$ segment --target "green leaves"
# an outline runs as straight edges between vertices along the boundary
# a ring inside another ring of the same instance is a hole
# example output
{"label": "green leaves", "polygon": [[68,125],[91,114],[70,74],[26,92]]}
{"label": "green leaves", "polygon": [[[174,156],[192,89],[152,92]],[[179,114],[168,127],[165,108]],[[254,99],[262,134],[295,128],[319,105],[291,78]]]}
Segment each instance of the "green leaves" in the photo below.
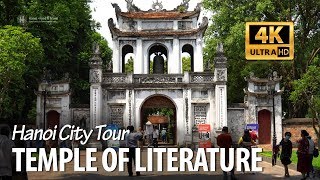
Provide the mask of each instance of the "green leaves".
{"label": "green leaves", "polygon": [[24,93],[21,93],[25,86],[25,81],[24,76],[28,73],[32,75],[33,72],[28,72],[29,68],[30,69],[32,65],[34,70],[38,68],[33,66],[35,64],[41,64],[43,56],[43,51],[42,47],[40,43],[40,39],[36,38],[30,33],[25,31],[21,27],[9,26],[5,26],[0,29],[0,118],[6,118],[15,113],[15,110],[22,110],[24,103],[25,98],[23,97]]}
{"label": "green leaves", "polygon": [[134,71],[134,60],[132,56],[131,55],[129,59],[128,59],[126,64],[125,65],[125,72],[128,73],[133,73]]}
{"label": "green leaves", "polygon": [[293,81],[293,83],[294,91],[291,93],[290,100],[297,102],[301,100],[303,98],[308,98],[310,101],[311,96],[316,96],[320,95],[320,67],[318,66],[309,66],[307,72],[303,75],[301,79]]}
{"label": "green leaves", "polygon": [[[307,70],[308,66],[317,64],[319,66],[319,53],[320,32],[320,28],[319,24],[320,20],[319,12],[320,6],[320,1],[316,0],[305,1],[277,0],[238,1],[204,0],[204,7],[213,12],[212,22],[205,35],[205,41],[206,45],[204,51],[204,56],[205,60],[214,60],[216,43],[223,42],[225,53],[228,60],[228,101],[233,103],[238,102],[243,102],[243,92],[238,90],[245,88],[247,85],[243,78],[252,72],[258,77],[265,78],[270,71],[277,71],[283,78],[282,85],[287,91],[283,97],[285,102],[284,111],[289,112],[289,117],[302,116],[307,112],[305,106],[301,106],[294,109],[288,98],[292,88],[292,81],[300,79]],[[273,62],[245,61],[245,23],[249,21],[257,22],[264,21],[294,21],[295,25],[295,56],[294,61]],[[304,99],[300,99],[304,101],[302,104],[306,103]]]}
{"label": "green leaves", "polygon": [[319,117],[320,107],[320,68],[319,66],[315,66],[311,65],[313,66],[309,66],[307,72],[303,75],[301,79],[293,81],[293,85],[294,91],[292,92],[290,96],[290,100],[299,105],[303,102],[302,99],[306,100],[307,105],[308,103],[309,109],[309,116],[315,118],[319,120],[320,116]]}

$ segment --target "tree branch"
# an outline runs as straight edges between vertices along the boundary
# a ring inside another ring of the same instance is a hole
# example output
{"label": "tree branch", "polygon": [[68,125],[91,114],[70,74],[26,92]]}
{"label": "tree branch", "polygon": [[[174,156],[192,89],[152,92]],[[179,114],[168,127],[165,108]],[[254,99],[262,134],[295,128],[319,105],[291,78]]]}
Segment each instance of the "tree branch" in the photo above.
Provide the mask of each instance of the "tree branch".
{"label": "tree branch", "polygon": [[308,61],[307,66],[312,63],[312,62],[317,54],[320,50],[320,48],[316,48],[318,49],[315,49],[312,51],[310,59]]}

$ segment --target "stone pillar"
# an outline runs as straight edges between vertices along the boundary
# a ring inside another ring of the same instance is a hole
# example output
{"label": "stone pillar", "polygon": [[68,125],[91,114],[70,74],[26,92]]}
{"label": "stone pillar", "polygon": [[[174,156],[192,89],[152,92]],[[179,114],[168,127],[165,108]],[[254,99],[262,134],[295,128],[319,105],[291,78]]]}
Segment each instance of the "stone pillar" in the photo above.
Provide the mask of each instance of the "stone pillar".
{"label": "stone pillar", "polygon": [[227,85],[226,87],[227,79],[227,59],[224,55],[222,43],[217,46],[217,55],[214,60],[215,62],[215,67],[214,74],[215,74],[214,78],[216,83],[215,92],[216,112],[216,123],[215,123],[217,127],[214,127],[220,130],[222,127],[227,125]]}
{"label": "stone pillar", "polygon": [[[142,30],[142,23],[140,19],[138,22],[137,20],[137,29],[138,31]],[[120,19],[121,19],[121,18],[120,17]]]}
{"label": "stone pillar", "polygon": [[91,58],[89,63],[90,69],[89,80],[91,85],[90,88],[90,129],[94,129],[96,125],[100,125],[101,121],[101,117],[102,99],[102,90],[101,86],[102,78],[102,60],[100,56],[100,52],[99,45],[96,44],[96,45],[93,57]]}
{"label": "stone pillar", "polygon": [[179,21],[175,20],[173,22],[173,28],[174,30],[178,30],[178,22]]}
{"label": "stone pillar", "polygon": [[180,46],[179,39],[175,38],[173,40],[173,47],[171,55],[168,60],[168,68],[169,74],[178,74],[182,73],[181,66],[182,63],[180,59]]}
{"label": "stone pillar", "polygon": [[[282,127],[282,105],[281,94],[283,93],[280,90],[280,84],[281,83],[277,82],[276,87],[276,91],[281,92],[281,93],[277,93],[274,97],[274,101],[275,117],[275,122],[276,132],[277,142],[278,144],[281,140],[283,136]],[[272,133],[271,137],[272,135],[273,137],[273,132]],[[272,130],[273,131],[273,127]]]}
{"label": "stone pillar", "polygon": [[134,74],[143,74],[144,72],[144,60],[143,56],[142,41],[141,39],[137,39],[136,42],[136,47],[137,45],[136,52],[136,53],[134,61]]}
{"label": "stone pillar", "polygon": [[198,37],[196,41],[196,45],[194,57],[194,72],[203,72],[203,46],[202,48],[203,44],[202,39],[201,37]]}
{"label": "stone pillar", "polygon": [[[90,147],[94,147],[99,149],[100,150],[102,149],[102,145],[101,143],[97,141],[97,132],[95,128],[96,126],[101,124],[102,112],[102,95],[103,97],[101,84],[102,82],[102,61],[101,57],[100,48],[98,44],[94,42],[94,53],[92,58],[90,59],[89,64],[90,68],[89,77],[89,81],[91,85],[90,88],[90,124],[89,129],[93,129],[95,130],[91,137],[90,138],[89,143],[85,146]],[[118,65],[117,67],[112,69],[114,70],[116,69],[120,70]]]}
{"label": "stone pillar", "polygon": [[113,73],[121,73],[120,61],[121,61],[119,57],[120,52],[119,54],[120,49],[118,40],[115,40],[114,38],[113,43],[113,53],[112,57],[113,67]]}

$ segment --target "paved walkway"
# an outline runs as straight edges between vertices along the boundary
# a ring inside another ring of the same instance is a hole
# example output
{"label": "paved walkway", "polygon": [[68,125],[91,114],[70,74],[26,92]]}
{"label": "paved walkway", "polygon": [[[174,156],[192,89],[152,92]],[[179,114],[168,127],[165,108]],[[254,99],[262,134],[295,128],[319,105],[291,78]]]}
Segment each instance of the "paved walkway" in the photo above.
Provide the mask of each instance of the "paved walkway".
{"label": "paved walkway", "polygon": [[[198,172],[143,172],[141,177],[128,177],[126,172],[119,172],[117,168],[115,172],[107,172],[103,169],[101,159],[102,154],[103,153],[99,152],[93,156],[97,156],[97,162],[93,163],[94,166],[98,167],[98,172],[73,172],[73,162],[68,163],[66,166],[66,172],[29,172],[28,176],[30,180],[39,179],[60,179],[83,180],[103,180],[138,179],[143,179],[141,180],[152,179],[167,180],[171,179],[176,180],[195,180],[199,179],[203,180],[222,179],[222,173],[221,169],[217,169],[217,171],[213,172],[205,172],[202,170]],[[272,167],[270,163],[264,161],[258,164],[261,167],[263,167],[263,172],[254,174],[246,173],[247,174],[236,173],[237,178],[246,180],[255,179],[259,180],[270,179],[284,179],[283,177],[284,171],[283,167],[277,165]],[[299,172],[292,170],[290,170],[291,177],[285,179],[302,179]],[[81,166],[85,166],[85,156],[84,152],[81,152]],[[142,158],[142,165],[146,164],[146,158]],[[146,157],[146,151],[142,152],[142,157]],[[164,163],[164,169],[166,169],[166,163]]]}

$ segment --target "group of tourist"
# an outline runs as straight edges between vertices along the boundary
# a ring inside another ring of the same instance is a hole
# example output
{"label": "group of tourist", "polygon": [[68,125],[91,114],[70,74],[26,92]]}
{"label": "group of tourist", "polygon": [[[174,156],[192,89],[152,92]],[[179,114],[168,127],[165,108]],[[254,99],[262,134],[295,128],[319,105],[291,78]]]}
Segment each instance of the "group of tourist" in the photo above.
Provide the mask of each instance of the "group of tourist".
{"label": "group of tourist", "polygon": [[[313,157],[318,157],[319,153],[317,147],[316,149],[315,144],[308,132],[305,130],[301,130],[301,139],[298,140],[298,147],[297,154],[298,160],[297,167],[297,171],[301,172],[303,177],[302,180],[304,180],[309,177],[312,173],[314,178],[316,176],[315,175],[312,163],[313,161]],[[283,138],[278,146],[282,146],[282,149],[280,157],[281,161],[284,166],[285,170],[285,177],[290,177],[288,169],[288,165],[291,164],[292,148],[292,143],[290,140],[291,136],[291,132],[286,132],[284,138]]]}
{"label": "group of tourist", "polygon": [[[319,153],[317,147],[316,149],[315,144],[308,132],[305,130],[301,130],[301,139],[297,140],[298,145],[297,156],[298,156],[297,171],[302,172],[302,180],[304,180],[309,177],[312,173],[314,178],[315,176],[314,169],[312,164],[313,160],[313,157],[318,157]],[[276,146],[278,150],[281,146],[280,160],[284,167],[285,171],[285,177],[290,177],[288,167],[289,164],[291,164],[292,148],[293,148],[292,143],[290,140],[291,136],[291,132],[286,132],[284,137],[281,142]],[[243,136],[239,138],[238,147],[246,148],[250,150],[255,145],[258,138],[254,131],[250,130],[245,130]],[[228,131],[228,127],[223,127],[222,132],[217,138],[217,143],[220,148],[230,148],[233,146],[232,142],[232,138]],[[230,172],[231,174],[231,178],[232,180],[236,179],[234,173],[234,169]],[[226,154],[225,160],[229,160],[229,155],[228,150]],[[223,172],[224,176],[224,179],[228,179],[227,172]],[[248,160],[251,169],[251,156]],[[244,169],[242,166],[242,172]]]}
{"label": "group of tourist", "polygon": [[[217,138],[217,145],[221,148],[226,148],[226,151],[225,159],[227,164],[229,164],[229,152],[227,149],[228,149],[234,146],[232,138],[228,131],[228,127],[224,127],[222,128],[222,132]],[[251,150],[251,148],[255,145],[258,138],[258,137],[255,132],[250,129],[246,129],[244,132],[243,136],[240,137],[237,147],[247,148],[250,152]],[[231,173],[231,180],[236,180],[235,174],[234,173],[234,169],[232,169],[230,173]],[[227,172],[223,172],[223,176],[224,180],[226,180],[228,179]],[[248,164],[249,162],[249,166],[251,169],[251,158],[249,155]],[[244,168],[242,165],[242,170],[244,173]],[[241,154],[242,158],[244,157],[244,154]]]}
{"label": "group of tourist", "polygon": [[140,128],[139,127],[139,132],[141,133],[143,138],[141,142],[139,142],[139,147],[142,148],[143,148],[143,144],[146,143],[148,144],[148,147],[152,146],[156,148],[157,146],[158,148],[158,141],[160,136],[162,141],[163,142],[167,142],[167,132],[166,128],[163,127],[161,131],[159,131],[158,126],[147,125],[145,130],[143,130]]}

